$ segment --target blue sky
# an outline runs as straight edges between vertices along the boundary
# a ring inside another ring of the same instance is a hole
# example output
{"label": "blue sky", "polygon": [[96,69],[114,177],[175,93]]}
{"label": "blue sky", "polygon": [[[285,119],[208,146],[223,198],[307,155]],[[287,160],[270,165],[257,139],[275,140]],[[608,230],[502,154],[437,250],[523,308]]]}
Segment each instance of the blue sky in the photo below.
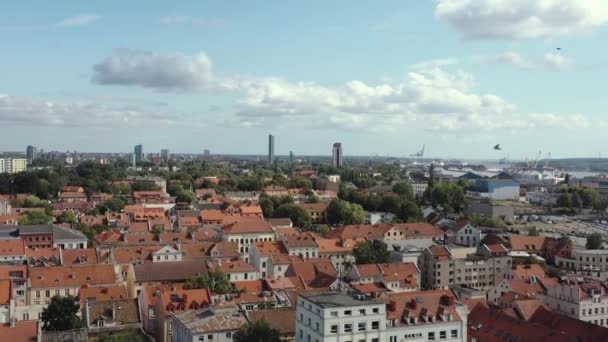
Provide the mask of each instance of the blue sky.
{"label": "blue sky", "polygon": [[[275,135],[278,154],[330,154],[332,142],[342,141],[346,155],[408,155],[426,144],[428,156],[469,158],[532,157],[540,150],[555,157],[598,156],[608,122],[603,110],[608,104],[604,85],[608,47],[603,42],[608,32],[608,5],[600,0],[490,0],[350,1],[264,2],[243,1],[102,1],[23,1],[0,4],[0,38],[4,45],[0,57],[0,123],[3,128],[0,150],[23,150],[28,143],[50,149],[88,151],[129,151],[139,142],[151,153],[166,147],[176,152],[199,152],[206,148],[218,153],[264,154],[268,132]],[[505,147],[502,153],[490,149],[497,142]]]}

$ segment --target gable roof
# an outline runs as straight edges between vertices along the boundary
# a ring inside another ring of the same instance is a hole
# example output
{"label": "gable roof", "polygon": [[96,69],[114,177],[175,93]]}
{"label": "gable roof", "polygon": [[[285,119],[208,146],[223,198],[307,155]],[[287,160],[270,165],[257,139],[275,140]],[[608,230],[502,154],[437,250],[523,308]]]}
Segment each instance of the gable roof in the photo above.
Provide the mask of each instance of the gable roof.
{"label": "gable roof", "polygon": [[272,228],[269,223],[261,218],[255,217],[241,217],[238,221],[224,225],[222,228],[223,232],[227,234],[246,234],[265,233],[272,234],[273,232]]}
{"label": "gable roof", "polygon": [[84,285],[106,285],[115,284],[118,279],[114,269],[114,265],[70,265],[68,266],[46,267],[36,267],[30,268],[30,280],[31,288],[77,287]]}
{"label": "gable roof", "polygon": [[198,261],[182,261],[178,262],[146,263],[133,266],[136,282],[185,281],[206,274],[207,272],[206,268],[202,262]]}

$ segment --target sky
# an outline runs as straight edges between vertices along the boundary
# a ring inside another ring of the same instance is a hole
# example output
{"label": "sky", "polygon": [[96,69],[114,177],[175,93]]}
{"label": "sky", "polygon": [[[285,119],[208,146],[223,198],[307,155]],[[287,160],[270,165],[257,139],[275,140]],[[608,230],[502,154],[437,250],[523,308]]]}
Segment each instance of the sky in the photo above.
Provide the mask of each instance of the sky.
{"label": "sky", "polygon": [[[212,153],[263,154],[267,151],[267,134],[274,134],[276,154],[330,155],[333,142],[342,142],[345,155],[408,156],[424,146],[427,157],[519,159],[550,153],[552,157],[596,157],[603,153],[608,118],[603,110],[608,107],[605,81],[608,77],[608,3],[604,0],[518,0],[314,1],[141,1],[23,1],[3,1],[0,7],[0,151],[24,150],[28,143],[49,150],[74,150],[85,152],[130,152],[135,144],[143,144],[146,153],[168,148],[173,152],[200,153],[207,147]],[[501,143],[502,151],[492,149]]]}

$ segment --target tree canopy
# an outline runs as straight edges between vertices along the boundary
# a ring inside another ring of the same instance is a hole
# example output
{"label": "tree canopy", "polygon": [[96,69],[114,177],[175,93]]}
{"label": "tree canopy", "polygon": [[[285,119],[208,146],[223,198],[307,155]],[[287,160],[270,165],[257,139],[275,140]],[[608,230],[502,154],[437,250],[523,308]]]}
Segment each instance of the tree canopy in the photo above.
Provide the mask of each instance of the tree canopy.
{"label": "tree canopy", "polygon": [[19,225],[29,225],[50,224],[52,219],[52,218],[43,211],[27,211],[18,219]]}
{"label": "tree canopy", "polygon": [[294,226],[305,230],[310,228],[311,224],[311,218],[307,211],[295,204],[291,203],[286,203],[279,206],[274,213],[274,217],[288,218],[291,220]]}
{"label": "tree canopy", "polygon": [[602,237],[599,233],[594,233],[587,237],[586,246],[587,249],[601,249],[602,247],[603,242]]}
{"label": "tree canopy", "polygon": [[358,264],[385,263],[389,261],[390,252],[387,247],[386,243],[378,240],[368,240],[356,244],[353,250],[353,254],[355,257],[357,265]]}
{"label": "tree canopy", "polygon": [[42,329],[45,331],[63,331],[75,329],[81,327],[81,321],[77,314],[79,311],[80,306],[76,300],[71,296],[64,297],[60,296],[54,296],[46,308],[44,308],[40,318],[43,324]]}
{"label": "tree canopy", "polygon": [[338,199],[334,199],[327,207],[327,217],[328,223],[333,224],[343,224],[347,225],[352,224],[361,224],[365,221],[365,216],[363,208],[359,204],[350,203],[346,201]]}
{"label": "tree canopy", "polygon": [[233,338],[235,342],[281,342],[280,333],[277,329],[272,329],[266,320],[261,320],[247,323],[242,326]]}
{"label": "tree canopy", "polygon": [[212,292],[216,294],[224,294],[229,293],[230,289],[230,283],[228,278],[219,268],[214,270],[210,270],[208,274],[188,280],[184,285],[184,289],[198,289],[207,288]]}

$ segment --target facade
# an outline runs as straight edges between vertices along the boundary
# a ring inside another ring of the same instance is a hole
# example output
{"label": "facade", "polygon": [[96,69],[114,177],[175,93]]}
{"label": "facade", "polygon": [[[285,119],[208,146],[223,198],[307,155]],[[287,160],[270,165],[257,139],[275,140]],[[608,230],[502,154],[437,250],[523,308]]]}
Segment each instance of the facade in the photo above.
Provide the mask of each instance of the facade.
{"label": "facade", "polygon": [[144,156],[145,157],[143,149],[143,145],[139,144],[140,145],[135,145],[134,150],[134,162],[136,163],[144,160]]}
{"label": "facade", "polygon": [[555,256],[555,262],[560,268],[574,271],[578,274],[587,276],[602,280],[608,280],[608,250],[589,250],[573,249],[571,253],[571,257],[569,258],[565,256]]}
{"label": "facade", "polygon": [[269,165],[273,165],[274,161],[274,137],[273,135],[269,135],[268,138],[268,163]]}
{"label": "facade", "polygon": [[337,142],[333,144],[332,155],[332,166],[335,168],[341,168],[343,165],[343,152],[341,144]]}
{"label": "facade", "polygon": [[482,197],[489,198],[493,200],[518,200],[519,198],[520,189],[519,182],[512,179],[487,179],[479,179],[475,181],[474,190]]}
{"label": "facade", "polygon": [[387,294],[380,299],[371,299],[365,296],[350,295],[345,293],[332,292],[309,295],[300,295],[297,300],[296,315],[296,341],[300,342],[317,341],[321,342],[348,341],[383,342],[420,341],[467,341],[467,306],[456,303],[453,293],[447,290],[434,290],[436,291],[392,293]]}
{"label": "facade", "polygon": [[509,271],[511,267],[511,257],[507,256],[507,252],[503,247],[502,251],[496,253],[488,252],[488,248],[483,245],[478,248],[450,248],[446,246],[436,245],[426,249],[423,253],[421,260],[420,268],[422,272],[422,283],[424,288],[431,289],[446,289],[452,285],[464,285],[475,288],[488,289],[499,283]]}
{"label": "facade", "polygon": [[471,224],[467,222],[456,225],[457,230],[455,236],[455,241],[457,244],[464,245],[470,247],[475,247],[480,243],[481,239],[481,230],[475,227]]}
{"label": "facade", "polygon": [[464,211],[467,216],[476,216],[487,217],[495,219],[500,219],[507,222],[510,222],[514,220],[514,207],[509,205],[505,205],[494,203],[492,199],[488,198],[468,197],[465,200],[465,209]]}
{"label": "facade", "polygon": [[608,327],[608,292],[605,284],[593,279],[571,276],[552,286],[548,287],[546,293],[538,296],[542,303],[548,308],[574,318],[597,325],[604,327]]}
{"label": "facade", "polygon": [[161,161],[164,163],[167,163],[170,159],[170,153],[168,149],[161,149],[160,154]]}
{"label": "facade", "polygon": [[17,173],[21,172],[26,171],[27,167],[27,159],[23,158],[17,158],[8,157],[4,158],[0,158],[0,173]]}
{"label": "facade", "polygon": [[414,195],[420,197],[424,195],[424,193],[428,187],[428,183],[413,183],[411,184],[414,192]]}
{"label": "facade", "polygon": [[380,342],[389,341],[387,337],[386,306],[381,299],[368,299],[364,296],[354,297],[350,295],[338,292],[328,292],[319,294],[298,296],[296,310],[296,342],[302,342],[315,341],[324,342],[353,341]]}
{"label": "facade", "polygon": [[370,212],[366,211],[365,214],[365,224],[372,224],[391,223],[396,217],[397,216],[393,214],[388,212]]}
{"label": "facade", "polygon": [[321,203],[298,203],[297,205],[302,208],[310,215],[311,221],[314,224],[318,224],[327,222],[327,209],[328,203],[319,202]]}

